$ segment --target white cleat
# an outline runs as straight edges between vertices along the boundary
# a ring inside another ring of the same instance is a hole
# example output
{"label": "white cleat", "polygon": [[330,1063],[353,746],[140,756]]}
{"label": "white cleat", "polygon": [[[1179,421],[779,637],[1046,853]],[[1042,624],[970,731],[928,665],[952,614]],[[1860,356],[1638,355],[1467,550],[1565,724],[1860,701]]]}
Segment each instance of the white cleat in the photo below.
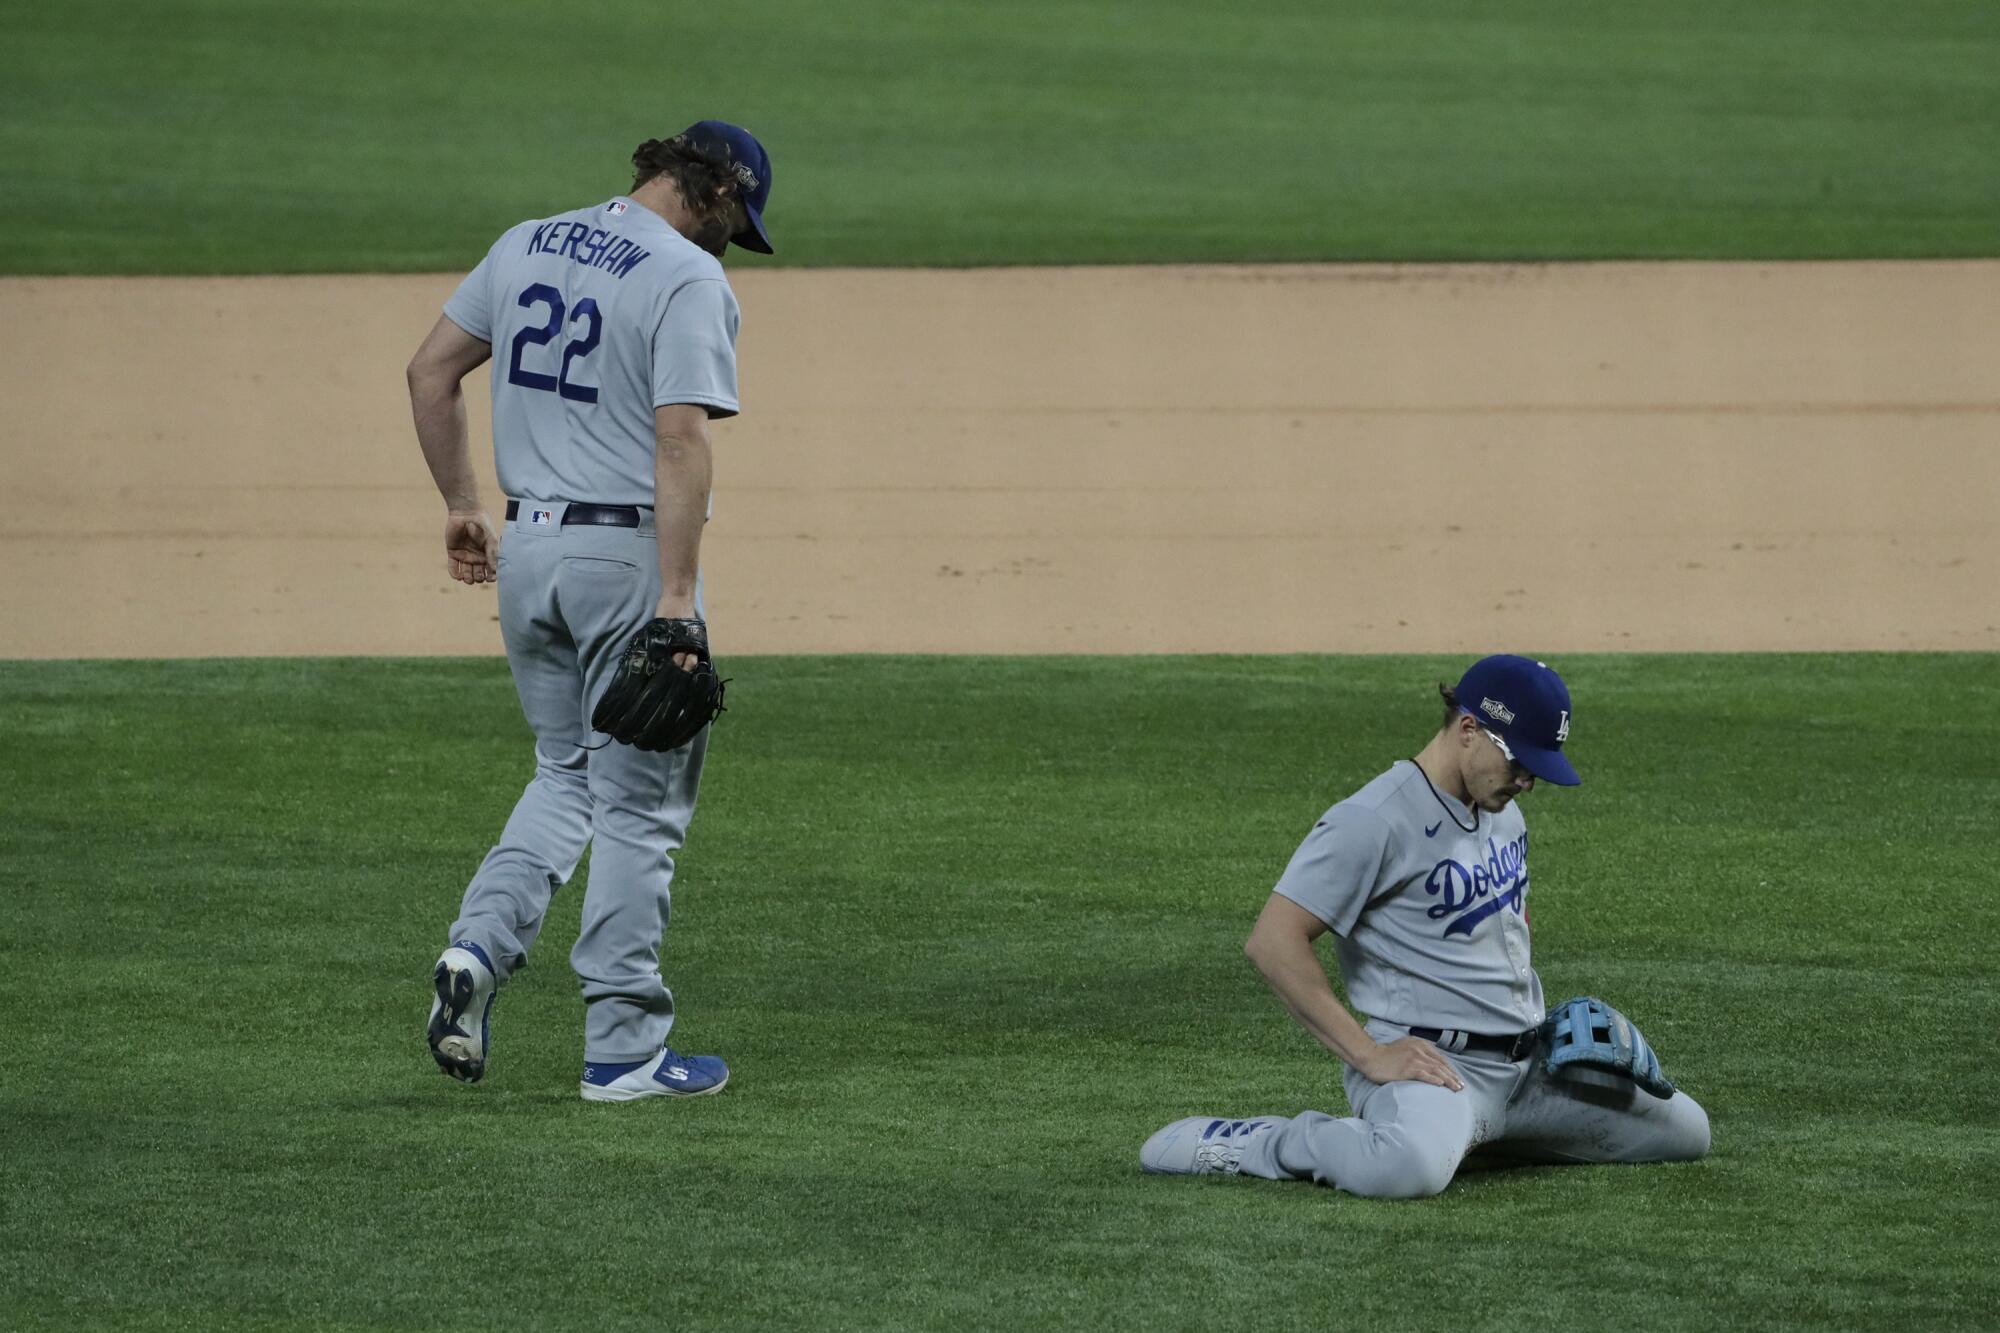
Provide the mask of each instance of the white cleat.
{"label": "white cleat", "polygon": [[1144,1172],[1158,1174],[1236,1174],[1240,1171],[1242,1154],[1252,1138],[1275,1130],[1280,1122],[1274,1119],[1233,1120],[1220,1117],[1197,1116],[1175,1121],[1153,1134],[1140,1149],[1140,1164]]}
{"label": "white cleat", "polygon": [[725,1061],[715,1056],[680,1056],[670,1047],[648,1060],[618,1064],[597,1063],[586,1064],[579,1091],[585,1100],[608,1102],[654,1097],[693,1097],[719,1092],[728,1080],[729,1072]]}
{"label": "white cleat", "polygon": [[440,956],[434,968],[434,1000],[427,1028],[427,1042],[440,1069],[456,1080],[475,1083],[484,1075],[488,1054],[491,1010],[497,986],[495,976],[481,948],[467,941],[457,941]]}

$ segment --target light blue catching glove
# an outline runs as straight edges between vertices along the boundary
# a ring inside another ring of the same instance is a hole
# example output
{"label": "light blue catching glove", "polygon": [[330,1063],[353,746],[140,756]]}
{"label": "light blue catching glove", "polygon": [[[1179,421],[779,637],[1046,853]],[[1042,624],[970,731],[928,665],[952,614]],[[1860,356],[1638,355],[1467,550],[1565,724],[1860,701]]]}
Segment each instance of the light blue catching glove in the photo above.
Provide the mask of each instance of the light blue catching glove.
{"label": "light blue catching glove", "polygon": [[1671,1098],[1676,1087],[1663,1073],[1656,1055],[1635,1026],[1606,1002],[1592,997],[1578,997],[1553,1008],[1541,1028],[1547,1049],[1543,1067],[1553,1076],[1567,1066],[1576,1065],[1620,1074],[1659,1098]]}

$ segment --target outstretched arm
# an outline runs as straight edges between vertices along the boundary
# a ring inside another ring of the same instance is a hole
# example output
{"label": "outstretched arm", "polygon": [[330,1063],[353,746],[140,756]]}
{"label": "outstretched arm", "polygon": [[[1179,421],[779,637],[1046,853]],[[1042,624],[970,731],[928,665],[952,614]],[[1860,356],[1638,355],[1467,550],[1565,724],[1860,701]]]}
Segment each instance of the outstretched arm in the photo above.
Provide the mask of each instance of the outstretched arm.
{"label": "outstretched arm", "polygon": [[1245,952],[1295,1018],[1314,1038],[1367,1078],[1377,1083],[1416,1080],[1460,1091],[1464,1087],[1454,1068],[1432,1044],[1409,1036],[1385,1045],[1374,1041],[1334,993],[1326,973],[1312,947],[1313,940],[1328,930],[1325,922],[1285,896],[1273,892],[1266,903],[1246,943]]}
{"label": "outstretched arm", "polygon": [[463,378],[491,356],[490,345],[465,331],[447,317],[441,316],[413,357],[406,372],[418,440],[431,475],[447,506],[446,543],[448,573],[456,580],[471,584],[491,581],[497,574],[498,531],[484,510],[470,456],[462,384]]}

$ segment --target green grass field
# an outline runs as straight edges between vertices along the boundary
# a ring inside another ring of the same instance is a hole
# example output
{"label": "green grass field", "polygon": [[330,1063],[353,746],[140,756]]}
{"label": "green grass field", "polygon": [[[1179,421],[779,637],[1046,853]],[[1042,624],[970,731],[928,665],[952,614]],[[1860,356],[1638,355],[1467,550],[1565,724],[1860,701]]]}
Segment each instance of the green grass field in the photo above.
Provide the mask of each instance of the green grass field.
{"label": "green grass field", "polygon": [[577,1099],[581,1008],[567,963],[580,886],[561,893],[534,963],[500,997],[494,1068],[477,1088],[441,1078],[422,1044],[428,970],[463,885],[529,773],[527,738],[501,661],[0,664],[7,914],[0,932],[0,1327],[321,1328],[1991,1327],[2000,1317],[1996,1121],[1989,1074],[1996,1025],[1994,811],[2000,795],[2000,662],[1988,655],[1569,659],[1583,789],[1532,794],[1537,963],[1551,993],[1601,992],[1634,1015],[1715,1123],[1715,1154],[1695,1166],[1479,1171],[1422,1204],[1373,1203],[1302,1185],[1141,1177],[1137,1143],[1178,1114],[1341,1109],[1337,1066],[1288,1023],[1238,950],[1268,886],[1322,807],[1423,742],[1450,659],[741,659],[677,892],[669,960],[684,1048],[726,1054],[736,1074],[723,1096],[677,1105],[588,1106]]}
{"label": "green grass field", "polygon": [[0,268],[16,274],[463,270],[512,222],[592,202],[625,188],[631,148],[707,114],[741,121],[765,137],[776,163],[771,223],[782,263],[892,265],[1341,259],[1956,256],[2000,253],[2000,7],[1957,0],[1684,0],[1677,4],[1454,0],[1425,5],[1278,0],[1246,9],[1190,0],[753,1],[690,12],[637,0],[558,10],[529,0],[438,3],[71,0],[12,12],[0,53]]}

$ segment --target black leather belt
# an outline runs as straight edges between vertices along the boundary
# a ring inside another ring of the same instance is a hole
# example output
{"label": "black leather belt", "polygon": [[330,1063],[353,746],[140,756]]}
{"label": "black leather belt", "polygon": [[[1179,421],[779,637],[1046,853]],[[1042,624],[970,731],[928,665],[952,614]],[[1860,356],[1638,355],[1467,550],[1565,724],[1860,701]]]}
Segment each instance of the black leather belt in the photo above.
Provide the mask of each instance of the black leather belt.
{"label": "black leather belt", "polygon": [[1517,1062],[1527,1058],[1534,1050],[1540,1029],[1529,1029],[1516,1034],[1500,1035],[1488,1035],[1467,1033],[1454,1033],[1454,1038],[1462,1038],[1462,1044],[1447,1046],[1442,1042],[1446,1034],[1443,1030],[1425,1027],[1413,1027],[1408,1030],[1411,1036],[1440,1045],[1441,1049],[1480,1051],[1499,1055],[1508,1060]]}
{"label": "black leather belt", "polygon": [[[632,506],[613,506],[571,502],[563,512],[562,525],[586,525],[637,528],[641,522],[641,510]],[[520,501],[509,500],[506,507],[506,518],[510,521],[517,519],[520,507]]]}

